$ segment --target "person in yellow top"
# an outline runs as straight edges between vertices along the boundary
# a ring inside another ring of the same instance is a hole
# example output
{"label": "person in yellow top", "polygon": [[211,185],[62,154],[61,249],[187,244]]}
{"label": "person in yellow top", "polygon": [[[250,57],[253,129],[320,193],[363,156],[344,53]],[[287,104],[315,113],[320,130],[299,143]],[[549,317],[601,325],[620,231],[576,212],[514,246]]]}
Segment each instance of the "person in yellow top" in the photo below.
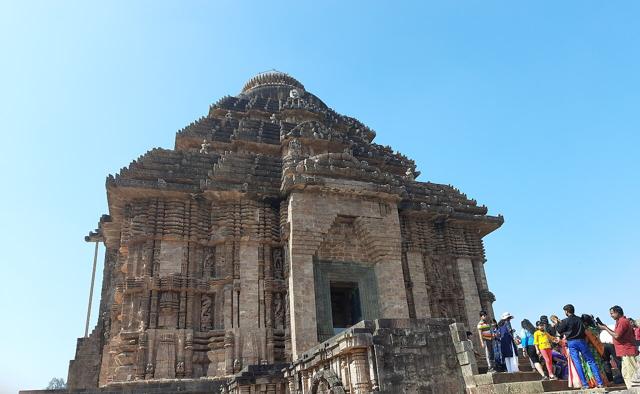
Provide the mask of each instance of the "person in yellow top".
{"label": "person in yellow top", "polygon": [[549,379],[553,380],[557,379],[553,372],[552,351],[552,347],[551,342],[553,342],[555,338],[545,331],[544,324],[539,321],[536,323],[537,329],[534,334],[534,345],[539,355],[541,354],[545,360],[547,371],[549,375]]}

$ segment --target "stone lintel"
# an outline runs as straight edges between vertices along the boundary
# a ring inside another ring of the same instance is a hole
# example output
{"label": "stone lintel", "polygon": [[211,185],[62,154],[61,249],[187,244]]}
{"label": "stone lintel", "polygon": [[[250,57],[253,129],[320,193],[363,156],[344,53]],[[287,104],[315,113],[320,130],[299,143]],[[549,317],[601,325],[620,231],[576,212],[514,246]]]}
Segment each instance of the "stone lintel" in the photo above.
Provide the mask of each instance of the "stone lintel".
{"label": "stone lintel", "polygon": [[291,193],[297,191],[301,191],[315,193],[327,193],[339,195],[347,195],[353,197],[360,197],[380,199],[389,202],[397,203],[402,200],[402,188],[386,185],[380,185],[370,182],[347,180],[314,176],[314,183],[295,183],[287,187],[283,187],[282,191],[286,193]]}

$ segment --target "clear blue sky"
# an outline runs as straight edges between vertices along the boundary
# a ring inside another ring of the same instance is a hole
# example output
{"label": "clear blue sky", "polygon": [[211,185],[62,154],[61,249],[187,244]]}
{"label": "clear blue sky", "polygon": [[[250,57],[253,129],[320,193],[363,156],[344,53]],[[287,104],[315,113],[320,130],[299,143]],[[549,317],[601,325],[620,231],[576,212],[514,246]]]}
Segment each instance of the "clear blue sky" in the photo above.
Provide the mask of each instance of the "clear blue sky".
{"label": "clear blue sky", "polygon": [[358,118],[378,132],[377,139],[416,160],[422,180],[452,184],[506,218],[503,227],[485,239],[488,282],[497,297],[496,312],[510,311],[518,319],[556,313],[569,301],[575,304],[579,313],[590,312],[605,318],[610,305],[621,304],[630,315],[640,317],[638,297],[640,224],[639,100],[640,96],[640,10],[637,2],[532,1],[520,2],[465,1],[404,3],[390,2],[216,2],[110,1],[106,2],[16,1],[0,2],[0,130],[2,136],[0,212],[1,341],[0,392],[14,392],[19,388],[43,388],[52,377],[66,377],[68,362],[74,355],[76,337],[83,335],[93,250],[82,239],[106,211],[104,179],[152,147],[172,148],[176,131],[207,112],[209,104],[226,94],[237,94],[246,80],[258,72],[274,68],[290,73],[337,111]]}

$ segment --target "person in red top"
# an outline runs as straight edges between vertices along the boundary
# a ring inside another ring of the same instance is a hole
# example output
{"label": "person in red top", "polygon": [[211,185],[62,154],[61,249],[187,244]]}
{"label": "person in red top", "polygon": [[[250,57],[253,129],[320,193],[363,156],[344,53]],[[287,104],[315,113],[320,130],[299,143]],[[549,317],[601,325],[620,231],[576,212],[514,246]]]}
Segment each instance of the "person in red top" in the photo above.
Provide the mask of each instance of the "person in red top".
{"label": "person in red top", "polygon": [[614,331],[603,324],[598,324],[599,328],[608,332],[612,336],[617,356],[622,358],[622,374],[627,388],[637,387],[633,381],[638,367],[636,359],[638,351],[635,341],[635,334],[628,318],[624,316],[623,310],[620,306],[616,305],[610,308],[610,315],[616,321]]}

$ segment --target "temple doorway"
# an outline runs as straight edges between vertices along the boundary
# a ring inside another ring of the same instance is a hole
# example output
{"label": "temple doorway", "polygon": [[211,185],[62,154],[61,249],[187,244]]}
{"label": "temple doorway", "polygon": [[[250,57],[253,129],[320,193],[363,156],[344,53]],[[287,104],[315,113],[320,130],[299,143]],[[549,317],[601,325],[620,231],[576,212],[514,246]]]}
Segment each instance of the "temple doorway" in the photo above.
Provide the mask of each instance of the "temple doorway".
{"label": "temple doorway", "polygon": [[330,281],[330,291],[332,318],[334,335],[352,326],[362,320],[362,309],[360,301],[360,294],[357,282],[338,282]]}

